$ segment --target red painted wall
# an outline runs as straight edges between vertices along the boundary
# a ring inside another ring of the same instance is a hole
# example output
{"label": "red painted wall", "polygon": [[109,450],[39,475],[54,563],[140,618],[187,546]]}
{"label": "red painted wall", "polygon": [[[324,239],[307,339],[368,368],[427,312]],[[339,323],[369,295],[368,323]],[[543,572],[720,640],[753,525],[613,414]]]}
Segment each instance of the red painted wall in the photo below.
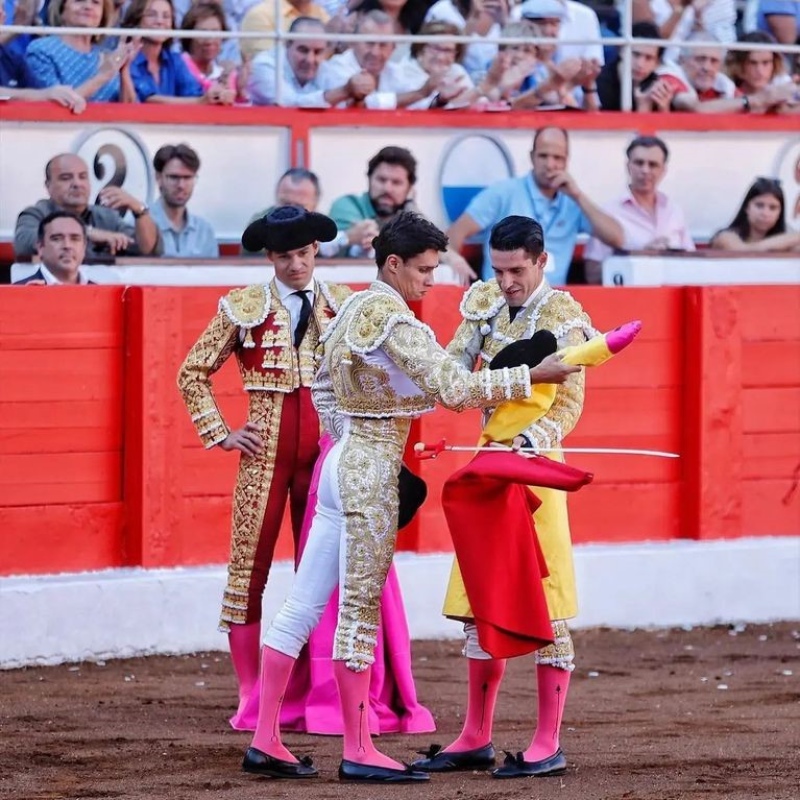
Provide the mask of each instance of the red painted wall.
{"label": "red painted wall", "polygon": [[[174,384],[178,365],[217,307],[218,288],[11,287],[0,290],[0,574],[55,573],[131,565],[150,567],[220,563],[227,559],[230,497],[235,475],[235,455],[201,448]],[[575,542],[611,542],[797,534],[800,530],[800,286],[636,289],[575,288],[574,293],[602,330],[636,317],[644,321],[643,333],[631,348],[607,364],[588,373],[585,413],[567,445],[641,447],[681,452],[680,461],[622,456],[573,456],[572,463],[592,468],[596,481],[570,499]],[[438,502],[442,481],[469,456],[453,454],[414,464],[429,483],[429,500],[416,522],[400,536],[400,548],[427,553],[451,549]],[[416,423],[413,439],[470,443],[477,437],[478,412],[458,415],[441,409]],[[461,289],[438,286],[417,310],[444,343],[456,328]],[[233,360],[218,373],[215,385],[229,423],[241,424],[246,405]],[[291,557],[288,537],[281,537],[279,557]]]}

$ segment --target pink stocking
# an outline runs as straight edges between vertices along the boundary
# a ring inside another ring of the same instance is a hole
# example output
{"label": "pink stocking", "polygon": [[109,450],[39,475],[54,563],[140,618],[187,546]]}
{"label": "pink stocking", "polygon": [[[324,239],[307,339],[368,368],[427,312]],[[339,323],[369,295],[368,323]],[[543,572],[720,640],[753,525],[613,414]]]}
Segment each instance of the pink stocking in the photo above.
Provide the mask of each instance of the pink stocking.
{"label": "pink stocking", "polygon": [[340,697],[344,727],[343,744],[343,759],[373,766],[403,769],[403,765],[383,754],[374,747],[369,728],[369,690],[371,674],[371,667],[359,672],[349,669],[344,660],[334,660],[333,667]]}
{"label": "pink stocking", "polygon": [[491,743],[493,719],[499,689],[506,665],[506,660],[468,658],[468,697],[466,717],[462,730],[458,738],[444,749],[448,752],[460,752],[480,748]]}
{"label": "pink stocking", "polygon": [[297,762],[297,760],[283,744],[280,735],[280,709],[295,660],[290,656],[268,647],[264,645],[261,654],[260,696],[256,729],[251,746],[269,755],[286,761]]}
{"label": "pink stocking", "polygon": [[536,731],[529,747],[524,754],[524,760],[531,762],[548,758],[556,753],[560,746],[559,739],[561,723],[571,675],[570,671],[557,668],[552,666],[539,664],[537,668],[538,702],[538,715]]}
{"label": "pink stocking", "polygon": [[232,624],[228,635],[231,658],[237,680],[239,700],[237,712],[230,719],[231,726],[238,730],[253,730],[256,722],[257,707],[252,698],[257,699],[257,687],[259,676],[259,659],[261,624],[257,622],[243,625]]}

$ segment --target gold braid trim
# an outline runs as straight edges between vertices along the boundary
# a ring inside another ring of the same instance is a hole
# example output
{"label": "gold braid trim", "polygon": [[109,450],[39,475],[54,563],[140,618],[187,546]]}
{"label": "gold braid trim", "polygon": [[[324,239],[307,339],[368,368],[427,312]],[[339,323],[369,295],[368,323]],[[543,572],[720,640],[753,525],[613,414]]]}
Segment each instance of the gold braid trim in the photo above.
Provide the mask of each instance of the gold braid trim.
{"label": "gold braid trim", "polygon": [[459,310],[464,318],[474,321],[488,320],[496,316],[505,303],[504,297],[496,280],[485,281],[479,281],[473,284],[465,294],[462,299]]}
{"label": "gold braid trim", "polygon": [[271,292],[267,286],[261,285],[254,285],[243,288],[233,290],[220,300],[219,308],[230,320],[233,324],[246,331],[242,346],[250,349],[255,346],[250,330],[265,322],[270,310]]}

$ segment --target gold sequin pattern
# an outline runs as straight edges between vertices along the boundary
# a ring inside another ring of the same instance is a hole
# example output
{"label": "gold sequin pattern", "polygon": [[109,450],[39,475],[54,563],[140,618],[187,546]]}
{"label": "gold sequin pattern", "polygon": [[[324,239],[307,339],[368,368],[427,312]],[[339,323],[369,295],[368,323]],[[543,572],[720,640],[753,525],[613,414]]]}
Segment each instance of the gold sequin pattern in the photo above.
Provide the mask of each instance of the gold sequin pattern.
{"label": "gold sequin pattern", "polygon": [[575,669],[574,660],[575,653],[574,644],[566,620],[552,620],[552,626],[554,642],[540,649],[535,652],[535,663],[554,667],[571,672]]}
{"label": "gold sequin pattern", "polygon": [[219,630],[228,631],[230,624],[244,624],[247,616],[248,591],[258,543],[274,470],[283,399],[282,395],[252,392],[249,396],[249,420],[262,425],[262,436],[265,446],[261,454],[254,457],[241,456],[233,500],[231,547],[228,569],[228,581],[223,597]]}
{"label": "gold sequin pattern", "polygon": [[345,525],[346,572],[340,590],[340,603],[333,658],[347,661],[348,668],[361,672],[374,662],[374,652],[380,612],[380,597],[393,556],[397,531],[398,503],[398,477],[404,448],[410,429],[410,420],[384,419],[358,419],[352,421],[344,442],[338,466],[337,478],[342,501]]}

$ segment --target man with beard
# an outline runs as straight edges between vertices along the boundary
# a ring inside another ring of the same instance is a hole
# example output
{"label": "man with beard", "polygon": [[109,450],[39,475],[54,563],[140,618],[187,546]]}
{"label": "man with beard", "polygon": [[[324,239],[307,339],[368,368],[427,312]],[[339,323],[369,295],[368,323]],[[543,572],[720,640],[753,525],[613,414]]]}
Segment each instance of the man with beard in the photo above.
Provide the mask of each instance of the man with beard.
{"label": "man with beard", "polygon": [[333,202],[330,213],[340,232],[346,232],[348,241],[338,254],[343,257],[370,257],[372,240],[378,233],[381,226],[404,210],[415,210],[410,194],[416,182],[417,161],[407,149],[395,146],[387,146],[380,150],[368,163],[368,191],[358,195],[353,194],[340,197]]}
{"label": "man with beard", "polygon": [[190,258],[217,258],[219,254],[214,230],[206,220],[189,212],[187,205],[192,196],[200,165],[200,160],[196,152],[186,144],[163,145],[154,156],[153,163],[157,182],[161,195],[151,209],[151,215],[161,232],[164,242],[164,256]]}

